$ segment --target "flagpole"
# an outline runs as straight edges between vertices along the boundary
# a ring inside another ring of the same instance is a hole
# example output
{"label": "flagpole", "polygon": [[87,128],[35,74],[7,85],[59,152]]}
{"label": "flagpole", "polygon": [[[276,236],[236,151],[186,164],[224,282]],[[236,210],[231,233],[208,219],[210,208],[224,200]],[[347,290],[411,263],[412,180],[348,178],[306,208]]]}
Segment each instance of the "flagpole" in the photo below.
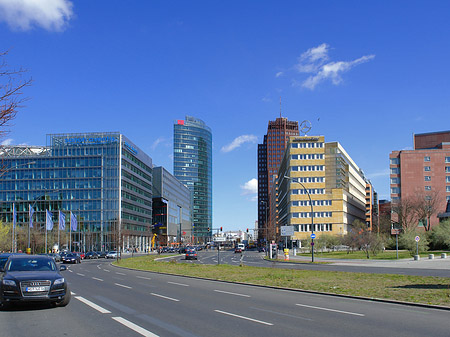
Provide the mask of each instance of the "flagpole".
{"label": "flagpole", "polygon": [[61,216],[60,212],[62,211],[59,211],[58,224],[58,249],[60,252],[60,230],[61,222],[60,224],[61,220]]}
{"label": "flagpole", "polygon": [[72,252],[71,245],[71,239],[72,223],[72,213],[70,213],[71,216],[69,228],[69,252]]}
{"label": "flagpole", "polygon": [[47,254],[47,225],[46,223],[45,234],[45,254]]}

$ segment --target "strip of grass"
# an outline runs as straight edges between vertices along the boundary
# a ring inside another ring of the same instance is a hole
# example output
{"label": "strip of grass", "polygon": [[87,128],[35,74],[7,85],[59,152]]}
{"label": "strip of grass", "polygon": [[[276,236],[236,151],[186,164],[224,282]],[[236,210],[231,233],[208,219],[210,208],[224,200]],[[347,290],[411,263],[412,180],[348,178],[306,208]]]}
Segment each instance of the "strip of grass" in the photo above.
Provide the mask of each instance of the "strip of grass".
{"label": "strip of grass", "polygon": [[125,259],[113,263],[119,266],[136,269],[180,275],[209,278],[210,279],[245,283],[307,290],[372,298],[379,298],[410,302],[445,306],[450,307],[450,278],[428,277],[384,274],[374,274],[341,272],[294,270],[245,266],[191,264],[172,262],[153,261],[159,256],[143,256]]}
{"label": "strip of grass", "polygon": [[[362,251],[355,251],[347,253],[347,251],[331,252],[325,252],[315,251],[315,257],[323,258],[338,259],[363,259],[367,260],[366,252]],[[396,252],[395,250],[388,250],[379,253],[375,256],[370,253],[370,259],[379,260],[393,260],[397,259]],[[427,258],[429,254],[435,254],[435,258],[440,258],[441,253],[445,253],[450,254],[450,252],[440,251],[432,251],[428,252],[424,252],[420,253],[420,257]],[[409,251],[403,250],[399,250],[399,259],[412,258]],[[297,256],[311,256],[311,253],[298,253]]]}

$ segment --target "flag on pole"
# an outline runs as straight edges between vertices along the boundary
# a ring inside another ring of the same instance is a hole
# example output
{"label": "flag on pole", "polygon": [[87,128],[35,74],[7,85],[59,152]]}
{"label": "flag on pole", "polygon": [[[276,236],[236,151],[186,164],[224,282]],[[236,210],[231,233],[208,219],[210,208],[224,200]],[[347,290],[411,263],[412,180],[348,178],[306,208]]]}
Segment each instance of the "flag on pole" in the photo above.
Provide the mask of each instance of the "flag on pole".
{"label": "flag on pole", "polygon": [[16,226],[16,222],[17,214],[14,202],[13,204],[13,228],[17,227]]}
{"label": "flag on pole", "polygon": [[72,210],[70,213],[70,217],[71,229],[72,231],[76,231],[77,229],[77,220],[76,216],[72,213]]}
{"label": "flag on pole", "polygon": [[59,212],[59,229],[61,230],[65,230],[65,217],[66,217],[64,213],[60,211]]}
{"label": "flag on pole", "polygon": [[33,218],[34,210],[32,206],[30,204],[29,206],[29,227],[32,228],[33,228]]}
{"label": "flag on pole", "polygon": [[46,229],[48,230],[52,230],[53,228],[52,213],[47,210],[46,211]]}

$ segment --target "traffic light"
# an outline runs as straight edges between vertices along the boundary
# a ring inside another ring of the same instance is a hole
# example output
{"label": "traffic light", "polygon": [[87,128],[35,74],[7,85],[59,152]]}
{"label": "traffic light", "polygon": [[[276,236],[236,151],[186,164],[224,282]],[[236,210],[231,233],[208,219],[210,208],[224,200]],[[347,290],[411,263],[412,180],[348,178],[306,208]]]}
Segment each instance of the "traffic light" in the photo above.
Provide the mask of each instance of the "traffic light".
{"label": "traffic light", "polygon": [[224,230],[223,229],[223,227],[220,227],[220,231]]}
{"label": "traffic light", "polygon": [[248,234],[249,230],[248,227],[246,231]]}
{"label": "traffic light", "polygon": [[210,228],[208,226],[207,230],[209,234],[210,231]]}

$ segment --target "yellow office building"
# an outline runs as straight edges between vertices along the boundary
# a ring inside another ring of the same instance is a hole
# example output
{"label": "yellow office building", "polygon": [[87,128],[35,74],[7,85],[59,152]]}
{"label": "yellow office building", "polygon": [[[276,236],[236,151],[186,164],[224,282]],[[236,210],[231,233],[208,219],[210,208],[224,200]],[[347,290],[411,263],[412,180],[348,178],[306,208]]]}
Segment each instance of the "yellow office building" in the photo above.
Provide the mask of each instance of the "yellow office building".
{"label": "yellow office building", "polygon": [[290,138],[278,173],[277,226],[294,226],[294,235],[290,240],[302,240],[311,236],[312,220],[314,224],[314,232],[318,238],[321,234],[346,235],[355,218],[365,222],[365,193],[366,183],[363,173],[338,142],[325,143],[324,136],[295,136]]}

